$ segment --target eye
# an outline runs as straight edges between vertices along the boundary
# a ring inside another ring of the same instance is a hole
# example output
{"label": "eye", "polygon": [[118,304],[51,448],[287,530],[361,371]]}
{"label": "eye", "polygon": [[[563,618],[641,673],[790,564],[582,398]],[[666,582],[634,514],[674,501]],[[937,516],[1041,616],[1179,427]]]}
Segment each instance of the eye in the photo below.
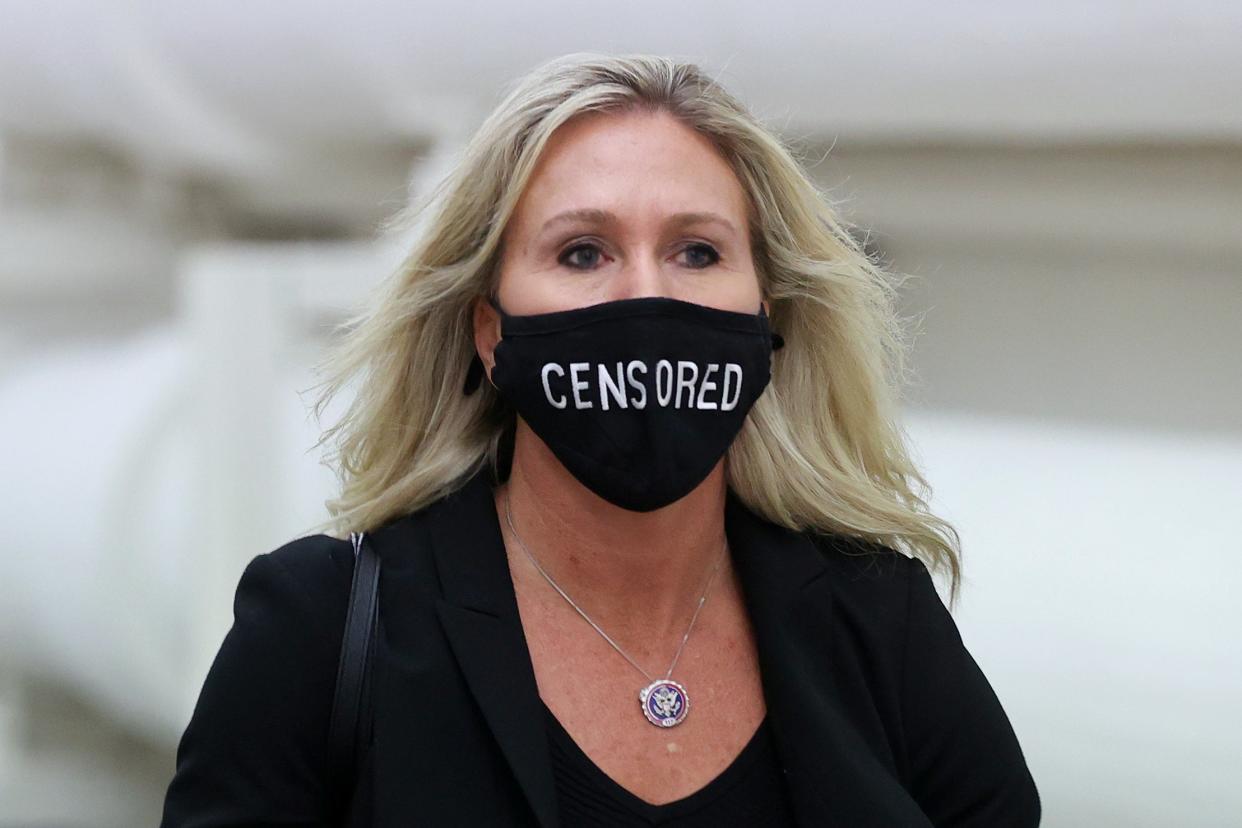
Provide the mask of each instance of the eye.
{"label": "eye", "polygon": [[584,270],[591,270],[598,265],[603,254],[597,244],[588,242],[573,245],[562,252],[558,258],[558,262],[573,269]]}
{"label": "eye", "polygon": [[[562,252],[558,258],[558,263],[576,270],[592,270],[601,264],[604,255],[598,244],[591,242],[582,242],[571,246]],[[703,269],[720,262],[720,255],[712,245],[704,243],[690,243],[678,253],[687,255],[686,266],[692,269]]]}
{"label": "eye", "polygon": [[703,243],[692,243],[682,249],[681,253],[689,254],[688,266],[694,269],[702,269],[718,263],[720,259],[719,253],[710,245]]}

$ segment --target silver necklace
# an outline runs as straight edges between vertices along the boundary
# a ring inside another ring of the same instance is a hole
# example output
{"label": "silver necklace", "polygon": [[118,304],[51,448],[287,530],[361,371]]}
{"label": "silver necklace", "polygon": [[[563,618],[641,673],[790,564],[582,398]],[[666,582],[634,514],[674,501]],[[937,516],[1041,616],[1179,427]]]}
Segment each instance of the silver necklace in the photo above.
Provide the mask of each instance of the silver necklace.
{"label": "silver necklace", "polygon": [[654,679],[638,664],[580,608],[543,568],[529,550],[515,528],[511,514],[509,495],[506,490],[505,503],[506,517],[510,530],[528,558],[548,582],[604,639],[635,668],[646,677],[649,683],[639,691],[638,697],[643,714],[653,725],[667,728],[682,723],[689,711],[689,697],[684,685],[670,679],[671,675],[708,595],[727,548],[727,541],[710,574],[707,583],[684,636],[664,677],[660,679]]}

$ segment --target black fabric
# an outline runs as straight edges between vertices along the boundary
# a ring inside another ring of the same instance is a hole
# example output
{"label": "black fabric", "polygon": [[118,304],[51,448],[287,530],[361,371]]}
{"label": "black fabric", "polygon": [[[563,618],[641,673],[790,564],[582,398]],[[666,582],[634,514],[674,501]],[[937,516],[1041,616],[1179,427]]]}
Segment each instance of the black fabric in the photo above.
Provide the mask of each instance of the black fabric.
{"label": "black fabric", "polygon": [[674,801],[657,805],[645,801],[613,780],[586,755],[552,712],[545,706],[552,763],[556,779],[559,811],[562,823],[577,828],[645,828],[650,825],[671,828],[786,828],[794,825],[791,807],[766,717],[734,760],[714,778],[693,793]]}
{"label": "black fabric", "polygon": [[[1011,724],[983,672],[966,648],[923,563],[881,546],[782,528],[749,511],[730,490],[724,515],[731,556],[752,622],[774,749],[783,772],[796,824],[813,828],[1032,828],[1040,822],[1040,798]],[[367,535],[382,560],[373,680],[373,737],[364,752],[351,820],[352,826],[562,826],[544,711],[524,637],[488,471],[484,468],[451,494]],[[238,582],[233,623],[213,663],[178,748],[164,805],[163,828],[327,826],[327,730],[352,569],[350,542],[315,534],[253,558]]]}
{"label": "black fabric", "polygon": [[496,343],[491,378],[499,393],[583,485],[614,505],[636,511],[652,511],[686,496],[718,464],[742,427],[749,411],[769,384],[774,340],[763,305],[757,313],[735,312],[665,297],[640,297],[545,313],[512,316],[490,300],[501,316],[501,339]]}

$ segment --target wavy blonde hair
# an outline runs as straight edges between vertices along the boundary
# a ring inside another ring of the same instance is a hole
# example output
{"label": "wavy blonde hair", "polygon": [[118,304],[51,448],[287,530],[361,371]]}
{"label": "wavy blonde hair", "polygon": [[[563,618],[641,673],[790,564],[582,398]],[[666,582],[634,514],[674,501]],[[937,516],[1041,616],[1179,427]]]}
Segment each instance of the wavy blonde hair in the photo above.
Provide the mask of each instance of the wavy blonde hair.
{"label": "wavy blonde hair", "polygon": [[317,447],[332,444],[324,462],[333,466],[341,485],[340,496],[325,503],[331,516],[320,528],[370,530],[454,491],[487,463],[497,470],[500,441],[516,415],[487,381],[467,397],[462,384],[474,355],[472,300],[496,290],[502,233],[551,134],[577,114],[640,109],[666,111],[710,139],[730,165],[748,195],[752,252],[773,325],[787,344],[774,355],[772,378],[727,453],[727,483],[748,507],[769,521],[800,531],[846,535],[862,550],[876,544],[903,551],[951,574],[950,607],[956,601],[961,575],[958,534],[950,524],[928,512],[930,488],[911,459],[896,415],[900,386],[905,380],[907,342],[895,306],[899,279],[867,254],[785,144],[696,66],[660,56],[572,54],[548,62],[519,79],[473,135],[451,173],[434,190],[408,205],[388,226],[427,222],[399,267],[362,311],[343,324],[343,335],[320,366],[322,391],[313,408],[316,418],[346,386],[357,388],[343,416],[323,433]]}

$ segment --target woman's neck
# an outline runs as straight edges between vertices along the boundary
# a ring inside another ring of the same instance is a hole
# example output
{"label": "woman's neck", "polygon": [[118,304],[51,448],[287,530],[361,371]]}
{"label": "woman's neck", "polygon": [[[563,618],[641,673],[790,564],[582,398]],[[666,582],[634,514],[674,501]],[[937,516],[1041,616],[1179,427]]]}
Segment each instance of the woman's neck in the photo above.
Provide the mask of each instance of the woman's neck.
{"label": "woman's neck", "polygon": [[[723,459],[693,491],[673,504],[648,512],[628,511],[598,497],[569,473],[542,440],[519,420],[511,472],[506,483],[495,489],[497,513],[511,553],[511,566],[524,567],[523,580],[539,583],[551,601],[563,602],[522,551],[522,543],[554,581],[598,624],[615,637],[682,635],[717,561],[716,582],[729,576],[729,556],[724,553],[724,509],[726,489]],[[513,536],[506,515],[506,497],[520,541]]]}

